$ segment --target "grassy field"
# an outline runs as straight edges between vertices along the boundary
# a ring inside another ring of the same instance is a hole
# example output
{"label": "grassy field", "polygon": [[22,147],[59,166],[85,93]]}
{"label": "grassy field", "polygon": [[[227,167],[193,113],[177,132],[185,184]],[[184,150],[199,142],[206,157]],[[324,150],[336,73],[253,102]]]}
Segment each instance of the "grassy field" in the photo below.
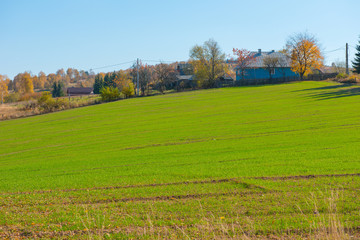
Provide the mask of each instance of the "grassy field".
{"label": "grassy field", "polygon": [[289,84],[213,89],[126,100],[21,119],[0,122],[0,238],[124,238],[167,239],[282,238],[327,238],[331,236],[360,236],[360,160],[360,87],[325,82],[300,82]]}

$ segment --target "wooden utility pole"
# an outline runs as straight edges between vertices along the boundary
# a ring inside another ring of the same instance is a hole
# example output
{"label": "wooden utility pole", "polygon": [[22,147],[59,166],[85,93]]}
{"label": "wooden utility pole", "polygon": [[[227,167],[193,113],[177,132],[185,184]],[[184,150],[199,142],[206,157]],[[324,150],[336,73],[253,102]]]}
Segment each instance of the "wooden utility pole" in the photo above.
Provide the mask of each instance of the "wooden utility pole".
{"label": "wooden utility pole", "polygon": [[139,96],[139,60],[137,57],[137,96]]}
{"label": "wooden utility pole", "polygon": [[348,43],[346,43],[346,74],[349,75],[348,59]]}

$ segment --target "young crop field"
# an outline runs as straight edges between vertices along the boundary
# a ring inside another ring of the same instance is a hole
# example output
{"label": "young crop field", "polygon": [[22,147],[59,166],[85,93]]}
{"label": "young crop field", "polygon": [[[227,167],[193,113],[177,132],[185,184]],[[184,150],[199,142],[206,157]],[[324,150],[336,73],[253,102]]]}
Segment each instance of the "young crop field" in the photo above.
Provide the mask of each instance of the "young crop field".
{"label": "young crop field", "polygon": [[360,87],[329,82],[298,82],[288,84],[214,89],[130,99],[20,119],[0,122],[0,238],[115,239],[292,239],[316,238],[335,239],[360,238]]}

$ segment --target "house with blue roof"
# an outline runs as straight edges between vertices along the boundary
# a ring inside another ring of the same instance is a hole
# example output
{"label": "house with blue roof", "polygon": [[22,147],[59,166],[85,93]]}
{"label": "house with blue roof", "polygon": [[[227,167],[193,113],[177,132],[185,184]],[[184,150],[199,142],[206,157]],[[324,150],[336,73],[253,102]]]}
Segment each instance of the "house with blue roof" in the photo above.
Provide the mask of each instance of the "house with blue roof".
{"label": "house with blue roof", "polygon": [[[276,52],[273,50],[269,52],[262,52],[260,48],[257,52],[252,52],[254,59],[244,71],[243,80],[242,78],[241,69],[236,69],[236,81],[247,80],[272,79],[297,79],[298,74],[291,70],[290,61],[289,57],[284,54],[280,52]],[[269,70],[264,63],[265,58],[275,58],[278,60],[278,64],[269,71]]]}

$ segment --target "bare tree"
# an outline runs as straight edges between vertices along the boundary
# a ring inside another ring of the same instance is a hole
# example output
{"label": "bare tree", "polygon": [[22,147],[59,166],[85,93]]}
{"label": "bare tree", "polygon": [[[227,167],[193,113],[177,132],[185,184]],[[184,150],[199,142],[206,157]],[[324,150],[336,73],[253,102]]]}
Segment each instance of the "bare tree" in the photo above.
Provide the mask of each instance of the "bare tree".
{"label": "bare tree", "polygon": [[139,81],[141,92],[141,93],[144,97],[145,94],[145,91],[149,92],[149,87],[152,76],[152,72],[148,65],[145,64],[145,65],[140,66],[139,71]]}
{"label": "bare tree", "polygon": [[290,67],[289,66],[289,59],[288,61],[289,57],[286,55],[284,55],[284,57],[277,59],[279,60],[278,63],[279,68],[278,68],[280,71],[285,82],[286,71],[286,68]]}
{"label": "bare tree", "polygon": [[140,61],[139,65],[139,69],[137,69],[137,65],[135,62],[129,70],[129,72],[133,80],[134,86],[136,89],[137,87],[137,71],[139,71],[139,88],[141,92],[141,94],[143,97],[147,91],[149,94],[149,89],[153,74],[153,72],[152,67],[146,64],[144,64]]}
{"label": "bare tree", "polygon": [[155,66],[155,75],[156,83],[157,87],[161,93],[164,93],[165,90],[173,84],[176,79],[176,73],[174,68],[168,64],[160,63]]}
{"label": "bare tree", "polygon": [[275,68],[278,66],[279,62],[279,58],[274,56],[268,55],[263,58],[263,64],[269,73],[269,78],[271,81],[273,75],[275,71]]}
{"label": "bare tree", "polygon": [[346,73],[346,65],[345,61],[342,61],[338,60],[333,63],[332,64],[333,69],[335,72],[342,73]]}

